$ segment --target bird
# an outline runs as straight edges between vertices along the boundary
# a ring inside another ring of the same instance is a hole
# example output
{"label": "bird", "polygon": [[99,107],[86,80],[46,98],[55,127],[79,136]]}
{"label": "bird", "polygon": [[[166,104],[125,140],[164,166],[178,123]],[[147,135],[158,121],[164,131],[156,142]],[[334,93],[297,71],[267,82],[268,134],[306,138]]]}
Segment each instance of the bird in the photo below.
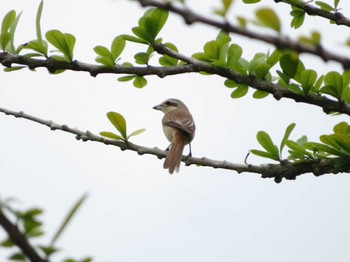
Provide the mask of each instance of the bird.
{"label": "bird", "polygon": [[189,144],[189,149],[190,151],[189,156],[192,156],[191,147],[191,142],[195,135],[195,123],[192,116],[187,107],[183,102],[178,99],[171,98],[164,101],[160,104],[153,107],[153,109],[162,111],[164,114],[162,121],[162,125],[163,131],[166,137],[169,141],[171,143],[167,149],[168,153],[167,154],[163,165],[164,169],[168,169],[169,173],[173,174],[174,171],[179,172],[182,155],[185,145]]}

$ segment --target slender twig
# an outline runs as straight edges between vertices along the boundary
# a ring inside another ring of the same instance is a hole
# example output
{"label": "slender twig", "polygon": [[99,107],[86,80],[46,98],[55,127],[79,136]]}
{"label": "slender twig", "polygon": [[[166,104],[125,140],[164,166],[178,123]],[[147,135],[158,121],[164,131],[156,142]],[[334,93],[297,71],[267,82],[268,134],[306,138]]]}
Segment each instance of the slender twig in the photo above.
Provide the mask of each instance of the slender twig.
{"label": "slender twig", "polygon": [[[260,174],[264,178],[274,178],[276,182],[280,182],[282,178],[290,179],[294,179],[298,176],[310,172],[318,176],[328,173],[332,173],[329,169],[334,166],[332,160],[318,160],[296,164],[286,161],[279,164],[254,165],[248,164],[238,164],[225,161],[214,160],[204,157],[191,157],[183,156],[182,160],[187,165],[193,165],[210,167],[231,170],[238,172],[238,173],[247,172]],[[150,148],[123,141],[106,139],[94,134],[89,131],[83,131],[63,125],[58,124],[52,121],[44,120],[34,116],[27,114],[22,111],[18,112],[10,110],[4,108],[0,108],[0,112],[20,118],[23,118],[46,126],[53,130],[59,130],[76,135],[76,139],[84,141],[92,141],[119,147],[122,151],[127,150],[135,151],[140,155],[146,154],[153,155],[160,159],[164,158],[168,152],[157,148]]]}
{"label": "slender twig", "polygon": [[273,0],[277,3],[281,2],[293,6],[297,7],[302,9],[309,15],[322,17],[335,22],[338,25],[343,25],[349,27],[350,27],[350,19],[344,16],[342,13],[338,12],[330,12],[323,10],[322,9],[312,5],[308,2],[300,1],[297,4],[295,1],[281,0]]}
{"label": "slender twig", "polygon": [[345,57],[328,51],[320,46],[312,46],[303,44],[292,40],[287,37],[279,36],[275,36],[257,33],[234,25],[225,20],[226,21],[221,21],[209,18],[196,13],[193,11],[184,7],[180,7],[169,2],[158,1],[154,0],[137,0],[143,6],[151,6],[161,8],[170,11],[179,15],[184,19],[187,24],[191,24],[196,22],[212,26],[227,32],[235,33],[246,37],[262,41],[273,45],[277,48],[284,49],[291,49],[296,51],[300,53],[307,53],[312,54],[319,57],[325,61],[335,61],[341,64],[345,70],[346,69],[350,68],[350,58]]}
{"label": "slender twig", "polygon": [[17,245],[28,258],[31,262],[43,262],[47,261],[45,260],[39,256],[39,255],[27,240],[25,236],[21,233],[17,226],[10,221],[3,212],[4,211],[0,210],[0,224],[6,232],[11,240]]}

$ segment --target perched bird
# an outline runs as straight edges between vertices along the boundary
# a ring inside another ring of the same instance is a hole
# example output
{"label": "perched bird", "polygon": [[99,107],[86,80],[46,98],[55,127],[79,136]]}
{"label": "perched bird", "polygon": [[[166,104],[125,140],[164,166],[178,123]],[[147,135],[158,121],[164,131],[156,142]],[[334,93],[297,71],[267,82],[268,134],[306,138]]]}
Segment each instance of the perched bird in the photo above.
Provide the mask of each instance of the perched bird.
{"label": "perched bird", "polygon": [[152,108],[163,112],[164,116],[162,120],[162,125],[164,134],[171,143],[168,148],[169,150],[166,156],[163,167],[168,170],[171,175],[175,171],[173,170],[179,171],[183,150],[185,145],[189,144],[190,148],[190,156],[191,154],[191,148],[190,143],[193,139],[195,134],[195,124],[191,114],[185,104],[180,100],[171,98],[166,100],[160,104]]}

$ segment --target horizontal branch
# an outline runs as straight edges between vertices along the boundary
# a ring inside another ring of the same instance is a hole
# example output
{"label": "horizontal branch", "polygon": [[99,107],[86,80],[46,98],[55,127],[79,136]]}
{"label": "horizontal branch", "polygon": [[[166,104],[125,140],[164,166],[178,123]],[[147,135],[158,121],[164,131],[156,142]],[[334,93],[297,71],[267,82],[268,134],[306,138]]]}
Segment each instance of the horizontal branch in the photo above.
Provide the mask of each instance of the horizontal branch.
{"label": "horizontal branch", "polygon": [[22,234],[16,225],[11,222],[6,216],[0,208],[0,224],[6,232],[11,240],[14,242],[27,257],[31,262],[43,262],[47,261],[45,260],[39,256],[39,255],[26,239],[25,235]]}
{"label": "horizontal branch", "polygon": [[349,27],[350,27],[350,19],[344,16],[342,13],[338,12],[330,12],[323,10],[322,9],[312,5],[308,2],[299,1],[298,3],[292,1],[284,0],[273,0],[277,3],[281,2],[293,6],[297,7],[304,10],[308,15],[317,16],[322,17],[335,22],[338,25],[343,25]]}
{"label": "horizontal branch", "polygon": [[[279,164],[253,165],[249,164],[238,164],[225,161],[214,160],[204,157],[189,157],[183,156],[182,161],[188,166],[193,164],[197,166],[218,168],[236,171],[238,173],[246,172],[259,174],[264,178],[274,178],[276,182],[280,182],[284,178],[289,180],[293,180],[298,176],[307,173],[312,173],[317,176],[332,172],[329,171],[333,166],[333,162],[330,160],[318,160],[301,163],[293,163],[286,161],[284,161]],[[22,111],[18,112],[10,110],[4,108],[0,108],[0,112],[1,112],[7,115],[11,115],[17,118],[23,118],[48,127],[52,130],[59,130],[76,135],[76,139],[84,141],[91,141],[119,147],[122,151],[127,150],[135,151],[140,155],[148,154],[153,155],[160,159],[164,158],[168,152],[157,148],[150,148],[119,140],[110,140],[94,134],[89,131],[82,131],[76,128],[72,128],[66,125],[61,125],[52,121],[44,120],[34,116],[27,114]]]}
{"label": "horizontal branch", "polygon": [[100,74],[134,74],[142,76],[149,75],[156,75],[162,78],[166,76],[174,75],[184,73],[197,72],[193,65],[186,65],[163,67],[135,67],[123,66],[117,65],[113,67],[108,67],[100,65],[90,64],[77,61],[69,62],[60,61],[52,59],[53,58],[41,59],[29,58],[24,56],[16,55],[4,52],[0,52],[0,63],[4,66],[9,68],[13,66],[13,64],[23,65],[27,66],[31,69],[42,68],[46,68],[50,72],[54,72],[58,70],[63,70],[82,71],[90,73],[90,75],[94,77]]}
{"label": "horizontal branch", "polygon": [[203,16],[183,7],[179,7],[175,5],[170,2],[163,2],[155,0],[137,0],[143,6],[151,6],[164,9],[180,15],[185,21],[189,25],[196,22],[201,23],[215,27],[222,30],[226,32],[234,33],[253,39],[259,40],[273,45],[277,48],[282,49],[290,49],[294,50],[299,53],[308,53],[319,57],[325,61],[335,61],[341,64],[345,70],[350,68],[350,58],[345,57],[331,52],[326,50],[320,46],[316,46],[318,47],[303,44],[292,40],[287,37],[266,35],[267,34],[261,34],[244,29],[237,26],[233,25],[227,21],[219,21]]}
{"label": "horizontal branch", "polygon": [[105,67],[97,65],[85,63],[77,61],[69,62],[58,61],[51,58],[43,59],[28,58],[23,56],[14,55],[0,51],[0,63],[9,68],[14,64],[25,65],[32,69],[43,67],[48,69],[51,73],[57,70],[67,70],[88,72],[93,76],[100,74],[131,74],[143,76],[150,75],[156,75],[162,78],[168,76],[186,73],[196,73],[202,71],[212,74],[214,74],[236,81],[234,82],[245,84],[258,90],[267,92],[273,95],[275,99],[287,98],[292,99],[297,102],[301,102],[321,107],[325,113],[338,112],[350,115],[350,106],[346,103],[333,100],[323,96],[315,95],[299,95],[285,88],[265,80],[258,80],[251,76],[246,76],[240,75],[231,70],[206,63],[173,51],[160,44],[152,45],[159,54],[165,54],[183,61],[189,64],[165,67],[157,66],[135,67],[126,67],[117,65],[114,67]]}

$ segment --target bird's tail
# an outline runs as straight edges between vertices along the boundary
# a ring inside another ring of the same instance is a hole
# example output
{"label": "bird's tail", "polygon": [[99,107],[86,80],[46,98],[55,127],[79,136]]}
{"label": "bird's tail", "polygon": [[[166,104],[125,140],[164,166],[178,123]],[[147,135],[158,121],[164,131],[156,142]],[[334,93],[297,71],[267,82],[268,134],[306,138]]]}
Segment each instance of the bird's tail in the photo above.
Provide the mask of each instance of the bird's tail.
{"label": "bird's tail", "polygon": [[168,153],[166,157],[164,162],[163,167],[168,170],[170,174],[173,174],[174,170],[177,172],[179,171],[181,161],[182,157],[182,153],[186,143],[185,144],[185,139],[179,133],[175,133],[177,134],[174,134],[172,142]]}

